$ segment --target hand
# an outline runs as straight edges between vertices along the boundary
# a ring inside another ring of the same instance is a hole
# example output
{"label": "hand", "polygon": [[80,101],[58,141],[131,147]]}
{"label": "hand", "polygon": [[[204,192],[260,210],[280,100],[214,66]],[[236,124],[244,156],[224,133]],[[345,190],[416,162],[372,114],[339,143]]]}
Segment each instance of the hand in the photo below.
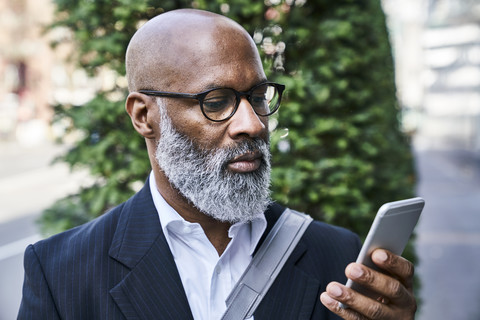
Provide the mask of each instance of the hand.
{"label": "hand", "polygon": [[[326,292],[322,293],[320,297],[323,304],[330,310],[344,319],[349,320],[372,319],[390,319],[395,320],[402,319],[414,319],[416,308],[416,301],[413,292],[413,280],[414,268],[412,263],[405,259],[386,250],[378,249],[372,253],[372,261],[381,269],[388,274],[384,274],[367,267],[361,264],[352,263],[346,267],[346,276],[377,294],[377,299],[368,297],[359,293],[336,282],[331,282],[327,287]],[[338,303],[340,302],[349,308],[344,308]]]}

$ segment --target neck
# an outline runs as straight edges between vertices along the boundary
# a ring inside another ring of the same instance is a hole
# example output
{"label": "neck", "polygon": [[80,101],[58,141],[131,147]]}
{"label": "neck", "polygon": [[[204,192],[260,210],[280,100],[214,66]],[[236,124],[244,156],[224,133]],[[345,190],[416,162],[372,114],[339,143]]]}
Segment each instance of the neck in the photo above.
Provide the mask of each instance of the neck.
{"label": "neck", "polygon": [[231,225],[230,223],[217,221],[210,222],[202,221],[204,222],[196,221],[200,224],[206,235],[209,240],[215,248],[219,256],[222,255],[231,239],[228,236],[228,232]]}

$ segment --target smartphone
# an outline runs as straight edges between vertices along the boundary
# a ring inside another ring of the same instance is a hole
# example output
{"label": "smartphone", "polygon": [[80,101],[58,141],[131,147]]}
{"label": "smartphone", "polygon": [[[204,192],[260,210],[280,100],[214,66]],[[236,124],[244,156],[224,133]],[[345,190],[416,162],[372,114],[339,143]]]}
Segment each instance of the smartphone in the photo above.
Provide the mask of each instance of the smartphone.
{"label": "smartphone", "polygon": [[[404,250],[423,209],[426,202],[422,198],[418,197],[409,199],[387,203],[381,206],[377,213],[356,261],[376,270],[379,270],[371,259],[371,255],[374,250],[380,248],[388,250],[397,255],[401,255]],[[345,286],[350,287],[359,292],[370,295],[363,287],[349,279]]]}

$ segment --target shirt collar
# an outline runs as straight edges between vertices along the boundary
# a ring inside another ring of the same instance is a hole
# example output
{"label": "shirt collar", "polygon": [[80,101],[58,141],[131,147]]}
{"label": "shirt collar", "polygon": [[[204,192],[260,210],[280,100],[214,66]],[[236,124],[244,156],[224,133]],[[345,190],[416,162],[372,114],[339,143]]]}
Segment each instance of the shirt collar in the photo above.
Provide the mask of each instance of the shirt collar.
{"label": "shirt collar", "polygon": [[[191,226],[199,224],[197,223],[190,223],[184,219],[168,204],[158,190],[153,172],[152,170],[149,179],[149,185],[155,207],[158,213],[163,232],[169,243],[169,225],[178,230],[178,225]],[[232,225],[229,230],[229,237],[233,239],[238,233],[240,229],[246,228],[250,228],[250,244],[249,253],[252,255],[267,227],[267,222],[264,213],[260,212],[251,221],[243,222],[238,222]]]}

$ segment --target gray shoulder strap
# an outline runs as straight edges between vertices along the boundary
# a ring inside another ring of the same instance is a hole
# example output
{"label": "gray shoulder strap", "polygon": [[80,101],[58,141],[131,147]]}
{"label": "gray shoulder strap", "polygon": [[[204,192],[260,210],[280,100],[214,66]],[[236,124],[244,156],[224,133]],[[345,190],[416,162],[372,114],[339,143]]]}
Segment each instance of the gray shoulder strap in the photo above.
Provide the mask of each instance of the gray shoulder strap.
{"label": "gray shoulder strap", "polygon": [[227,308],[221,320],[235,320],[245,319],[251,317],[290,255],[310,223],[313,219],[307,215],[287,208],[275,224],[269,233],[256,254],[228,297],[226,301]]}

